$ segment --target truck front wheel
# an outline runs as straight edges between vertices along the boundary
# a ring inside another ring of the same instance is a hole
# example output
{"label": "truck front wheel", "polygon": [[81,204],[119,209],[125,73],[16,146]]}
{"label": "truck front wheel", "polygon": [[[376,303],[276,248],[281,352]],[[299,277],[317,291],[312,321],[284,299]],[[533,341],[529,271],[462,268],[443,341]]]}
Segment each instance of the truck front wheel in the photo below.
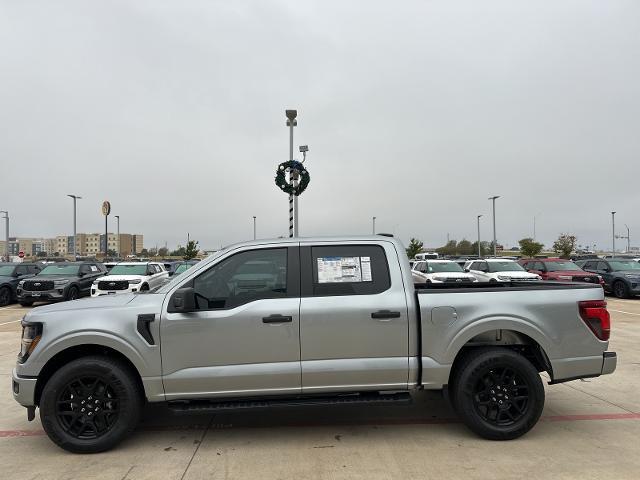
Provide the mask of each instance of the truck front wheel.
{"label": "truck front wheel", "polygon": [[518,438],[530,430],[537,422],[543,410],[545,394],[541,379],[536,369],[526,358],[507,348],[473,348],[464,358],[456,370],[453,384],[455,408],[468,428],[482,437],[493,440],[508,440]]}
{"label": "truck front wheel", "polygon": [[63,449],[76,453],[95,453],[110,449],[131,433],[139,421],[142,399],[140,388],[132,372],[122,362],[106,357],[92,356],[77,359],[63,366],[50,378],[43,389],[40,404],[40,414],[43,427],[50,439]]}

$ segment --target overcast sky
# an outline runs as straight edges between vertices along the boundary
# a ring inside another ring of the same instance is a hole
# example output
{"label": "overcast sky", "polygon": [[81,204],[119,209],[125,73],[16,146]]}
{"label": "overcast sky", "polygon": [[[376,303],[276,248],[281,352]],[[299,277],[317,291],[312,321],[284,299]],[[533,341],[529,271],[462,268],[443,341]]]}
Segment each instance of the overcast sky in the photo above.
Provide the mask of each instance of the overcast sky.
{"label": "overcast sky", "polygon": [[631,228],[632,245],[640,245],[640,163],[640,2],[608,0],[398,1],[103,1],[0,1],[0,209],[10,211],[13,236],[49,236],[72,233],[72,193],[83,196],[78,207],[78,232],[102,231],[101,201],[111,200],[113,214],[121,214],[121,231],[145,234],[145,246],[185,243],[188,231],[205,249],[252,238],[252,215],[258,216],[258,237],[288,235],[288,197],[273,185],[276,165],[288,159],[288,131],[285,124],[284,108],[299,109],[294,145],[309,144],[310,187],[300,198],[300,235],[370,234],[372,216],[376,216],[378,230],[396,234],[405,242],[414,235],[431,247],[443,244],[447,237],[476,239],[476,215],[482,214],[482,239],[491,238],[490,195],[502,195],[497,202],[498,241],[508,246],[533,233],[533,217],[537,218],[537,239],[550,245],[560,232],[574,233],[580,244],[611,246],[611,210],[617,210],[618,234],[626,234],[625,223]]}

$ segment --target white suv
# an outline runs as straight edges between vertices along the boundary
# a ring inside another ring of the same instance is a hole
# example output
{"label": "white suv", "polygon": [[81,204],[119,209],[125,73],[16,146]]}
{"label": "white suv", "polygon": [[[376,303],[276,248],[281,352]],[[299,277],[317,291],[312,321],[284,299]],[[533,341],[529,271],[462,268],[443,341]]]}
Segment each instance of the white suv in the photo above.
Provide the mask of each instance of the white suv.
{"label": "white suv", "polygon": [[466,261],[464,270],[474,275],[477,280],[481,282],[500,282],[523,281],[539,281],[542,279],[539,275],[530,273],[524,270],[517,262],[507,259],[480,259],[479,260]]}
{"label": "white suv", "polygon": [[428,260],[426,261],[419,261],[415,262],[412,268],[412,274],[414,282],[421,283],[467,283],[479,281],[470,273],[465,273],[458,263],[448,260]]}
{"label": "white suv", "polygon": [[145,291],[163,284],[169,275],[162,264],[153,262],[121,262],[114,266],[107,275],[96,279],[93,283],[91,289],[91,296],[95,297],[99,296],[141,291]]}

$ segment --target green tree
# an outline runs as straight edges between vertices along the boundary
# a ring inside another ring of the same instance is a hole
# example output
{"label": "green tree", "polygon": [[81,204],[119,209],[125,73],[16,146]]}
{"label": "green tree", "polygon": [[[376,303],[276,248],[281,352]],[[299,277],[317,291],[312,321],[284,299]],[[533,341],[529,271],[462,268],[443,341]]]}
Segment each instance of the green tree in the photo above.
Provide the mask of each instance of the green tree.
{"label": "green tree", "polygon": [[168,255],[169,253],[168,249],[165,247],[161,247],[160,249],[159,247],[157,254],[162,257],[164,257]]}
{"label": "green tree", "polygon": [[475,251],[471,242],[465,239],[461,239],[463,240],[459,241],[456,247],[456,254],[461,255],[471,255],[475,252],[477,252],[477,244]]}
{"label": "green tree", "polygon": [[563,258],[569,258],[572,252],[575,248],[576,243],[577,239],[576,236],[566,233],[562,233],[558,238],[553,245],[553,250],[557,253]]}
{"label": "green tree", "polygon": [[147,249],[145,248],[143,248],[140,253],[141,256],[145,257],[149,255],[149,253]]}
{"label": "green tree", "polygon": [[455,255],[456,253],[457,248],[457,244],[456,240],[449,240],[445,246],[436,249],[436,252],[440,255]]}
{"label": "green tree", "polygon": [[186,250],[184,246],[178,245],[178,248],[175,250],[170,252],[170,256],[184,256],[186,252]]}
{"label": "green tree", "polygon": [[409,246],[406,248],[406,252],[409,259],[411,259],[415,258],[415,255],[422,252],[423,246],[423,242],[415,238],[411,238],[410,241]]}
{"label": "green tree", "polygon": [[198,253],[199,249],[198,248],[198,241],[190,240],[187,245],[183,256],[184,260],[190,260],[196,257]]}
{"label": "green tree", "polygon": [[539,254],[543,250],[544,246],[542,243],[536,242],[531,238],[524,238],[519,240],[520,250],[523,256],[523,257],[532,258]]}

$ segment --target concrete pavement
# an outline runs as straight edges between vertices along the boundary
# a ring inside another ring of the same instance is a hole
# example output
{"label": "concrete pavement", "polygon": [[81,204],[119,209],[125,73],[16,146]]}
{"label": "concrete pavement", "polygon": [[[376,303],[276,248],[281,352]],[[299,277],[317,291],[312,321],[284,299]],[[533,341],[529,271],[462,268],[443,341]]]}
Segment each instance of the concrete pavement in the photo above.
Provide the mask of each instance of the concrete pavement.
{"label": "concrete pavement", "polygon": [[510,442],[491,442],[477,438],[461,424],[438,392],[421,392],[414,395],[414,404],[404,407],[321,407],[194,416],[177,416],[160,406],[146,407],[143,422],[134,435],[113,451],[95,455],[72,455],[58,448],[44,435],[38,419],[27,423],[25,410],[13,401],[10,389],[10,374],[19,347],[20,319],[26,310],[16,305],[0,309],[0,376],[4,378],[5,388],[0,389],[0,459],[4,475],[15,478],[66,479],[246,479],[310,479],[507,478],[599,479],[606,476],[618,479],[637,479],[640,468],[640,300],[608,300],[613,323],[610,349],[618,352],[618,369],[614,375],[546,387],[547,399],[542,421],[526,437]]}

